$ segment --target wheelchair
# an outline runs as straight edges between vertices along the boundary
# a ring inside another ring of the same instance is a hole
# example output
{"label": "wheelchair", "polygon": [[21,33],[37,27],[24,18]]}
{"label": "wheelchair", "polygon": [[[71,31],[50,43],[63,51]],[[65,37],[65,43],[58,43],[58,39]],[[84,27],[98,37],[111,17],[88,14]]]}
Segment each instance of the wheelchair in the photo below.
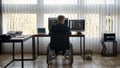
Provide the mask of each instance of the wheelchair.
{"label": "wheelchair", "polygon": [[[52,64],[52,60],[56,58],[56,56],[61,55],[62,55],[67,59],[69,60],[69,64],[72,65],[73,63],[73,48],[72,44],[69,43],[69,35],[53,35],[49,37],[51,38],[50,43],[47,47],[47,57],[46,55],[47,60],[46,60],[48,65]],[[57,53],[55,52],[57,49]]]}

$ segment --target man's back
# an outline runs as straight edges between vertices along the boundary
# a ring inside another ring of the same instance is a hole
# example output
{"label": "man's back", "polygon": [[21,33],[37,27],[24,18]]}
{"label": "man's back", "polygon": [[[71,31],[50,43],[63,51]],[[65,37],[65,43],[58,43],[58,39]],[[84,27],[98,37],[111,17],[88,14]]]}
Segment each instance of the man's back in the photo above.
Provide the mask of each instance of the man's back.
{"label": "man's back", "polygon": [[52,26],[51,30],[50,31],[51,33],[56,34],[71,34],[69,27],[66,26],[66,25],[58,23],[58,24]]}

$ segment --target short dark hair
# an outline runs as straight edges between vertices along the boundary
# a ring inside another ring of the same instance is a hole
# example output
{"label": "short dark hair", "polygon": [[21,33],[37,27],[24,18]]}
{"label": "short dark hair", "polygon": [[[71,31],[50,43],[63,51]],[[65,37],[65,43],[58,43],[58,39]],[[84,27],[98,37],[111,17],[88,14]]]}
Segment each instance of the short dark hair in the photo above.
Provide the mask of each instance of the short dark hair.
{"label": "short dark hair", "polygon": [[58,16],[58,21],[65,19],[65,16],[61,15]]}

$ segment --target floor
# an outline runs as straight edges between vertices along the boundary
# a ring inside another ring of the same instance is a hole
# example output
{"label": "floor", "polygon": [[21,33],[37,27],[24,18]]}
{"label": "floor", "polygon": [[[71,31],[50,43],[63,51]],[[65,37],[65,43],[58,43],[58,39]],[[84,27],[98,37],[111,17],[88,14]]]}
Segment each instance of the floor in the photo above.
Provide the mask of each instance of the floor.
{"label": "floor", "polygon": [[[46,56],[44,55],[37,56],[39,57],[34,61],[24,61],[25,66],[23,67],[26,68],[120,68],[120,55],[119,55],[116,57],[102,57],[102,56],[98,54],[94,54],[92,58],[94,59],[90,60],[83,60],[80,55],[74,55],[74,62],[72,66],[71,67],[68,63],[68,60],[63,57],[64,56],[59,56],[55,59],[53,60],[53,64],[49,66],[47,65],[46,60]],[[8,54],[4,54],[0,55],[0,68],[4,68],[4,67],[12,58],[12,56]],[[20,61],[16,61],[14,62],[7,67],[8,68],[21,68],[21,63]],[[24,57],[26,58],[30,58],[31,54],[30,56],[29,54]],[[20,56],[21,55],[16,55],[16,58],[19,58]]]}

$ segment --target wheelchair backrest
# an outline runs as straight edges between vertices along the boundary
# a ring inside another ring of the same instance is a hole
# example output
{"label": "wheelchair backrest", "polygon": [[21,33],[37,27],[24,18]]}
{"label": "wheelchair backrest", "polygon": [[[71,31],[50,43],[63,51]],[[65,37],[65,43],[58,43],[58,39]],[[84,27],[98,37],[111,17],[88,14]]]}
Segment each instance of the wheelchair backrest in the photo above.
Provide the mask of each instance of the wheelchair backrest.
{"label": "wheelchair backrest", "polygon": [[69,35],[67,34],[51,34],[50,37],[50,45],[51,49],[61,50],[65,50],[69,49]]}

